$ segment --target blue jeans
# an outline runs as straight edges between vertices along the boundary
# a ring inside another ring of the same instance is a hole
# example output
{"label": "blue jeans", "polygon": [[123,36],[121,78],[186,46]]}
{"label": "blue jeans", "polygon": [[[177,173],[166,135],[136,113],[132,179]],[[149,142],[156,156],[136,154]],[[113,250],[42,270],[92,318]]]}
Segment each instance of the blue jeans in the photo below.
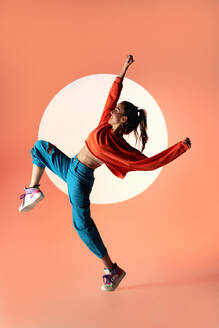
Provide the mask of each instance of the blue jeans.
{"label": "blue jeans", "polygon": [[87,246],[97,257],[101,258],[105,256],[107,252],[100,235],[94,222],[90,215],[90,201],[89,197],[91,192],[94,181],[94,170],[88,167],[79,161],[76,154],[73,158],[70,158],[63,153],[55,146],[53,146],[52,151],[48,154],[49,142],[39,139],[31,150],[32,162],[36,165],[42,168],[47,167],[61,178],[67,183],[70,202],[72,206],[73,224],[80,237]]}

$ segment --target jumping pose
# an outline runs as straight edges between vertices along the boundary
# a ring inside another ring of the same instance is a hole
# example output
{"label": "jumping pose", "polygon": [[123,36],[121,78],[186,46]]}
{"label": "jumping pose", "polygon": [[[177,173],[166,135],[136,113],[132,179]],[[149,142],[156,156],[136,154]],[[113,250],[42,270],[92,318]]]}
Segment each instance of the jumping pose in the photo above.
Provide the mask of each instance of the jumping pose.
{"label": "jumping pose", "polygon": [[[148,140],[147,131],[147,120],[146,111],[137,107],[128,101],[124,101],[117,104],[122,88],[123,79],[129,66],[134,62],[133,56],[129,55],[126,59],[121,73],[115,79],[110,90],[103,112],[98,125],[89,135],[85,141],[85,144],[78,154],[70,158],[60,151],[55,145],[43,140],[37,140],[31,151],[33,165],[31,181],[29,187],[24,187],[24,193],[20,197],[23,201],[19,209],[20,212],[25,212],[31,210],[38,202],[44,198],[44,194],[39,187],[39,183],[46,166],[61,178],[67,183],[69,199],[72,206],[73,224],[81,239],[94,254],[103,261],[104,267],[103,284],[101,289],[105,291],[113,291],[119,284],[125,275],[125,271],[112,261],[98,231],[90,213],[90,195],[94,181],[94,170],[103,164],[105,164],[111,172],[119,178],[123,179],[129,171],[148,170],[154,170],[167,164],[175,159],[186,151],[192,146],[189,138],[179,142],[158,154],[149,158],[142,153]],[[130,145],[122,136],[134,132],[136,140],[140,140],[142,147],[141,152]],[[138,127],[140,130],[140,137],[138,133]]]}

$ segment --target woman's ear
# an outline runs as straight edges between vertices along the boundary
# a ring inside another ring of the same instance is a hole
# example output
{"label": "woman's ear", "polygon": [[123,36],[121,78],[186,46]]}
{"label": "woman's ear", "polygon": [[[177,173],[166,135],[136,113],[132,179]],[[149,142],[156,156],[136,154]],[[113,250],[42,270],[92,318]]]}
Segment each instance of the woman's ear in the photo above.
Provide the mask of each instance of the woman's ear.
{"label": "woman's ear", "polygon": [[124,123],[126,123],[128,119],[128,117],[126,116],[122,116],[121,121]]}

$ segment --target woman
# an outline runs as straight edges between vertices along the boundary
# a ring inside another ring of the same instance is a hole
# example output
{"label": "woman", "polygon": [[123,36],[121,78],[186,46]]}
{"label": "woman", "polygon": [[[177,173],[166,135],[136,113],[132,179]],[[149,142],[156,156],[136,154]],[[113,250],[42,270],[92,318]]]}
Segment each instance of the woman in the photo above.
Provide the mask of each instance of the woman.
{"label": "woman", "polygon": [[[30,211],[38,202],[44,198],[44,194],[39,187],[39,183],[46,166],[65,181],[68,187],[68,194],[72,206],[73,218],[73,224],[80,237],[91,251],[99,258],[103,261],[104,267],[103,284],[101,289],[105,291],[114,291],[126,273],[115,263],[113,263],[110,257],[93,220],[90,215],[90,202],[89,198],[94,181],[94,170],[104,163],[111,171],[116,176],[123,179],[129,171],[140,170],[153,170],[165,165],[175,159],[191,147],[191,143],[189,138],[177,143],[169,148],[150,158],[146,157],[142,152],[148,139],[147,132],[147,128],[146,111],[135,106],[131,103],[126,101],[117,104],[122,88],[123,79],[128,68],[134,61],[132,55],[128,55],[126,59],[120,75],[116,77],[110,91],[99,123],[96,129],[93,130],[85,141],[85,145],[75,157],[69,158],[58,149],[55,145],[43,140],[38,140],[31,150],[33,166],[31,181],[29,187],[24,189],[24,194],[19,197],[24,200],[19,209],[20,212]],[[141,152],[127,143],[123,137],[124,134],[128,134],[133,131],[135,133],[136,139],[141,141],[142,147]],[[140,138],[136,129],[140,128],[141,133]]]}

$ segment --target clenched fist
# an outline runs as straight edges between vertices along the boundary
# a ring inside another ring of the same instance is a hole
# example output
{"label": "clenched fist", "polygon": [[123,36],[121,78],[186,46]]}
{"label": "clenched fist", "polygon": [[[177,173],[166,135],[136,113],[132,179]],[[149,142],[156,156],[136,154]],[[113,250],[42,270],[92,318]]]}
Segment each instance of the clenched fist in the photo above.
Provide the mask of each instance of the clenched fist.
{"label": "clenched fist", "polygon": [[191,142],[189,138],[187,137],[183,142],[189,146],[190,149],[191,147]]}
{"label": "clenched fist", "polygon": [[128,68],[134,61],[133,56],[132,55],[128,55],[126,58],[124,65],[124,68]]}

